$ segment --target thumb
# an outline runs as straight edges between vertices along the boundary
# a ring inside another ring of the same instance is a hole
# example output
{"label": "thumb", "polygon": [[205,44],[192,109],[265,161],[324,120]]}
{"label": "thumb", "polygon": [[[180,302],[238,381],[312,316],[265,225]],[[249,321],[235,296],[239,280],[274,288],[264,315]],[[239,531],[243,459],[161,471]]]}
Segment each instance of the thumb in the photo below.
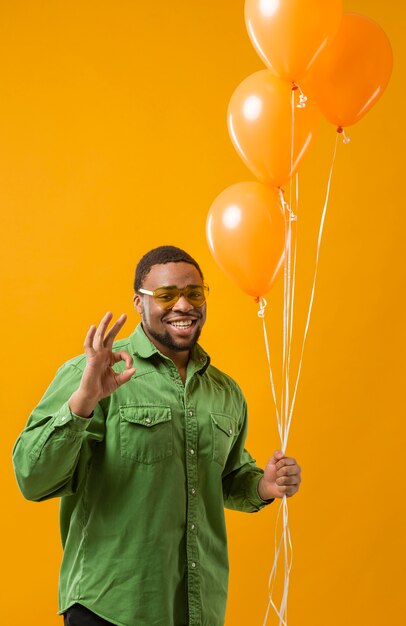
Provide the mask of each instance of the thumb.
{"label": "thumb", "polygon": [[270,459],[269,458],[268,464],[276,465],[276,463],[285,457],[284,453],[280,450],[278,450],[274,452]]}

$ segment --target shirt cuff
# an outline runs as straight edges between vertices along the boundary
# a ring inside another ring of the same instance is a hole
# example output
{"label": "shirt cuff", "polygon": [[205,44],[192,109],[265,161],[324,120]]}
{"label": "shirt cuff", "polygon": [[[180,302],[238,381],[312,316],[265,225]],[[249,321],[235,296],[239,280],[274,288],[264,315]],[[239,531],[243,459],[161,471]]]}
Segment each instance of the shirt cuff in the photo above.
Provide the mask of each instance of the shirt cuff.
{"label": "shirt cuff", "polygon": [[70,409],[68,402],[65,402],[59,410],[55,413],[54,420],[54,427],[57,428],[68,426],[70,430],[78,432],[86,430],[86,429],[91,421],[93,414],[87,418],[79,416],[73,413]]}
{"label": "shirt cuff", "polygon": [[258,510],[260,510],[274,501],[274,497],[268,500],[263,500],[260,496],[258,492],[258,484],[264,474],[259,474],[257,480],[253,481],[250,486],[249,491],[247,494],[247,498],[252,505]]}

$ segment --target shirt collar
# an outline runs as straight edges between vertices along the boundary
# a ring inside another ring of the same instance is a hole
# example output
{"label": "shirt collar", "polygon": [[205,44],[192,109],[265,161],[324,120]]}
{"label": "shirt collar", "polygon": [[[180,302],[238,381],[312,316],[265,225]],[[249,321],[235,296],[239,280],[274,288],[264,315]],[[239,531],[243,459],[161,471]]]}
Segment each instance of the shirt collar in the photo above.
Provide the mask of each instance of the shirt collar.
{"label": "shirt collar", "polygon": [[[133,354],[142,359],[149,359],[156,354],[160,355],[162,358],[167,359],[150,340],[145,333],[140,322],[130,337],[130,345]],[[190,358],[188,368],[192,365],[193,369],[201,375],[203,375],[210,363],[210,357],[202,347],[198,343],[192,349]]]}

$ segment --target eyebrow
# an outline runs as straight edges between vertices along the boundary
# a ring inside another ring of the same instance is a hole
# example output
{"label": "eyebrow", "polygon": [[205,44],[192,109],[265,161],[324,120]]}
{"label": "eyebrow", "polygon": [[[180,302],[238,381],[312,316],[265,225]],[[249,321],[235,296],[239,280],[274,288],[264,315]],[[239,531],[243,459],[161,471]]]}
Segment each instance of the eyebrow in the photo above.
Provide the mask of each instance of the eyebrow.
{"label": "eyebrow", "polygon": [[161,286],[154,288],[156,289],[161,288],[170,289],[168,288],[184,289],[189,287],[196,288],[201,287],[204,285],[202,284],[189,284],[184,287],[179,287],[176,285],[159,285]]}

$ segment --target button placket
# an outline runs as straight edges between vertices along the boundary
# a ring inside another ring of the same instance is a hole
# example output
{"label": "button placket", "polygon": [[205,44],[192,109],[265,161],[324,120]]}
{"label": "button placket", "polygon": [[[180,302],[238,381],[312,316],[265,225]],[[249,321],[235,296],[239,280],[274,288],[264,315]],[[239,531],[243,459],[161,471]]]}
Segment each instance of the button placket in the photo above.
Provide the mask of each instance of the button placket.
{"label": "button placket", "polygon": [[198,569],[198,552],[196,526],[198,498],[198,453],[197,430],[197,421],[195,411],[188,403],[188,396],[185,392],[185,441],[186,471],[188,491],[187,518],[186,545],[188,569],[188,588],[189,622],[190,626],[200,624],[201,617],[200,600],[200,587]]}

